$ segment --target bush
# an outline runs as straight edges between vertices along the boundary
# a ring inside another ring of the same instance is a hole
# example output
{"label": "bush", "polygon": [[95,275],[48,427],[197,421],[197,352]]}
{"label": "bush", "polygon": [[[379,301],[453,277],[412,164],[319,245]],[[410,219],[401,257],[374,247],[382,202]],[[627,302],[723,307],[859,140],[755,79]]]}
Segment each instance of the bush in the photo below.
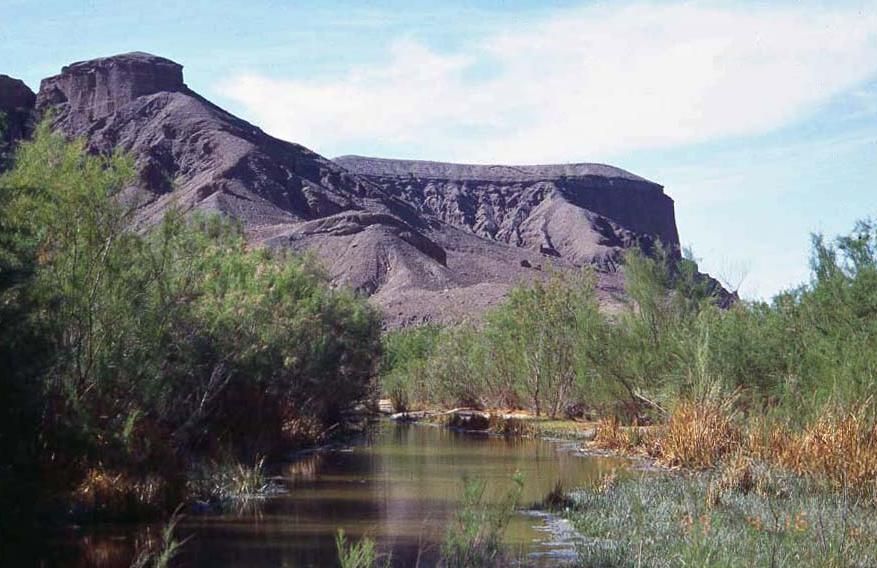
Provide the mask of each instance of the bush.
{"label": "bush", "polygon": [[730,400],[722,404],[711,402],[694,403],[687,401],[681,402],[677,405],[669,419],[666,427],[661,433],[658,439],[659,448],[655,452],[663,464],[673,467],[683,467],[693,469],[706,469],[714,467],[727,456],[739,449],[742,436],[739,428],[735,423]]}
{"label": "bush", "polygon": [[79,485],[96,466],[112,475],[160,476],[179,486],[188,462],[223,455],[248,463],[308,441],[339,420],[344,409],[367,396],[380,352],[380,318],[365,302],[348,291],[331,291],[326,278],[310,259],[279,252],[248,249],[241,228],[220,218],[185,218],[173,211],[147,233],[130,230],[138,204],[122,191],[134,174],[131,160],[121,154],[107,157],[86,155],[82,141],[67,142],[41,124],[33,141],[21,145],[12,170],[0,180],[0,315],[3,361],[16,361],[2,369],[0,392],[21,403],[13,408],[4,404],[0,439],[5,453],[1,475],[21,481],[25,472],[39,474],[41,487],[48,492],[69,490]]}
{"label": "bush", "polygon": [[504,566],[508,564],[503,544],[505,530],[514,513],[523,488],[523,478],[519,473],[512,477],[513,486],[503,498],[496,504],[487,503],[484,496],[486,485],[483,481],[465,480],[463,498],[460,507],[448,528],[442,548],[442,565],[451,568],[462,568]]}
{"label": "bush", "polygon": [[339,529],[335,539],[339,562],[341,568],[377,568],[380,566],[389,567],[391,564],[391,560],[388,556],[384,561],[379,563],[374,540],[365,537],[357,542],[348,543],[344,531]]}

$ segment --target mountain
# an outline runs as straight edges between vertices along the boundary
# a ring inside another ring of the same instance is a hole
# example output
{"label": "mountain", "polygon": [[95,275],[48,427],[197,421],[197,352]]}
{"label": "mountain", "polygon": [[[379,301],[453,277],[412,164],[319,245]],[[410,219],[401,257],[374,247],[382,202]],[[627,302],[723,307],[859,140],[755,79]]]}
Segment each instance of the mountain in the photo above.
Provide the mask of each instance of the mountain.
{"label": "mountain", "polygon": [[187,87],[179,63],[145,53],[132,53],[71,64],[55,76],[43,80],[35,97],[24,84],[0,75],[0,111],[7,115],[6,145],[26,134],[36,118],[50,113],[55,128],[69,137],[84,137],[90,152],[107,152],[120,148],[134,155],[139,178],[125,194],[140,203],[134,227],[151,226],[172,206],[186,212],[215,212],[241,221],[252,244],[316,253],[337,285],[348,285],[368,295],[384,313],[389,327],[432,321],[452,322],[476,316],[501,300],[514,284],[545,278],[549,272],[591,265],[597,270],[600,299],[609,307],[623,290],[623,266],[619,265],[624,249],[640,244],[648,247],[658,239],[677,251],[679,242],[671,200],[659,185],[612,166],[594,164],[527,166],[485,166],[344,156],[331,161],[300,145],[277,139],[214,105]]}
{"label": "mountain", "polygon": [[617,265],[620,250],[656,238],[676,250],[679,244],[672,199],[665,195],[661,186],[618,168],[600,164],[576,164],[527,166],[471,165],[344,156],[334,159],[351,172],[377,184],[389,193],[410,203],[422,213],[486,239],[521,248],[536,250],[545,255],[564,258],[578,265],[591,264],[610,269]]}
{"label": "mountain", "polygon": [[0,127],[0,172],[10,152],[15,141],[26,136],[31,128],[32,111],[35,103],[36,96],[24,82],[0,73]]}

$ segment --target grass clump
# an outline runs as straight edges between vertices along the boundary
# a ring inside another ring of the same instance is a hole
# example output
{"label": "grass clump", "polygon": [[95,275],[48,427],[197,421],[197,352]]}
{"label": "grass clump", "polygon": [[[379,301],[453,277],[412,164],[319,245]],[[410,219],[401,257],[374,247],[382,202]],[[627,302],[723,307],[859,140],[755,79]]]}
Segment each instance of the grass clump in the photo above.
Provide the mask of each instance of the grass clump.
{"label": "grass clump", "polygon": [[392,564],[389,556],[385,558],[381,559],[376,550],[375,540],[367,537],[364,537],[358,541],[348,543],[347,539],[343,530],[339,529],[336,534],[335,542],[339,560],[339,564],[341,568],[375,568],[388,567]]}
{"label": "grass clump", "polygon": [[699,403],[684,401],[677,404],[666,425],[657,437],[657,447],[653,451],[658,457],[659,462],[670,467],[683,467],[693,469],[705,469],[714,467],[724,458],[739,448],[742,434],[735,422],[731,407],[728,403],[703,402]]}
{"label": "grass clump", "polygon": [[177,508],[161,530],[158,538],[153,538],[152,535],[147,535],[145,541],[141,543],[134,559],[130,568],[168,568],[173,560],[177,557],[188,539],[180,541],[175,536],[177,526],[181,519],[180,509]]}
{"label": "grass clump", "polygon": [[73,490],[70,499],[76,520],[82,522],[93,519],[110,520],[126,520],[132,516],[147,518],[161,514],[175,497],[165,479],[154,475],[139,476],[131,473],[110,471],[99,467],[95,467],[88,470]]}
{"label": "grass clump", "polygon": [[510,416],[504,416],[496,414],[491,414],[488,429],[491,433],[508,437],[518,438],[525,437],[531,437],[537,432],[537,428],[533,425],[531,421],[516,417]]}
{"label": "grass clump", "polygon": [[[737,473],[723,473],[719,482],[703,474],[688,476],[648,476],[622,479],[606,486],[583,490],[573,494],[574,504],[569,517],[584,538],[579,553],[581,565],[611,567],[644,566],[665,567],[688,566],[818,566],[863,567],[872,565],[877,539],[877,523],[870,508],[859,502],[833,492],[821,491],[805,479],[778,475],[773,481],[750,484],[749,474],[738,463],[729,467]],[[716,483],[723,486],[721,500],[711,502],[707,497]],[[785,488],[785,493],[755,490],[759,487],[771,487],[771,483]]]}
{"label": "grass clump", "polygon": [[870,498],[877,504],[877,426],[860,410],[840,414],[829,410],[824,415],[795,434],[782,433],[774,435],[775,439],[783,440],[785,444],[772,446],[773,458],[778,463],[794,472],[827,481],[835,489],[851,491]]}
{"label": "grass clump", "polygon": [[519,473],[512,477],[513,486],[498,503],[488,503],[485,497],[486,484],[482,481],[465,480],[462,503],[449,526],[441,549],[442,565],[448,568],[469,568],[506,566],[509,559],[503,545],[503,539],[506,528],[513,515],[523,488],[523,478]]}
{"label": "grass clump", "polygon": [[194,498],[207,502],[245,501],[265,496],[271,488],[271,483],[265,472],[264,463],[264,457],[259,457],[252,466],[226,460],[200,464],[196,470],[191,472],[188,477],[188,494]]}

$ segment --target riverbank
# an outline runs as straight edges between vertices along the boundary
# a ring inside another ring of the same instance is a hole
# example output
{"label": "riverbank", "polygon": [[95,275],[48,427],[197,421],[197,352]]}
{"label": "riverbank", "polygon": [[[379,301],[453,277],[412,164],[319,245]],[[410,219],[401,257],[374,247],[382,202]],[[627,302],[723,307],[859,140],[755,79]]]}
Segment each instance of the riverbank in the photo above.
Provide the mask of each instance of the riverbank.
{"label": "riverbank", "polygon": [[518,436],[573,442],[575,452],[584,455],[609,455],[634,460],[623,475],[613,470],[587,486],[554,488],[543,500],[543,505],[571,523],[578,552],[575,566],[826,566],[871,567],[877,554],[877,522],[869,480],[870,430],[859,428],[854,415],[819,421],[819,429],[812,428],[798,434],[768,430],[764,424],[751,424],[747,428],[722,418],[717,408],[706,416],[703,409],[684,408],[660,426],[626,427],[611,419],[597,421],[553,420],[533,416],[525,412],[456,410],[421,413],[424,419],[453,428],[459,426],[458,414],[470,425],[474,414],[487,434],[514,438]]}
{"label": "riverbank", "polygon": [[578,566],[718,567],[742,566],[873,567],[877,550],[877,520],[871,505],[845,493],[840,493],[801,477],[770,470],[762,464],[742,465],[732,462],[721,469],[705,473],[665,472],[622,478],[608,478],[596,486],[578,489],[570,493],[560,513],[569,520],[580,536]]}

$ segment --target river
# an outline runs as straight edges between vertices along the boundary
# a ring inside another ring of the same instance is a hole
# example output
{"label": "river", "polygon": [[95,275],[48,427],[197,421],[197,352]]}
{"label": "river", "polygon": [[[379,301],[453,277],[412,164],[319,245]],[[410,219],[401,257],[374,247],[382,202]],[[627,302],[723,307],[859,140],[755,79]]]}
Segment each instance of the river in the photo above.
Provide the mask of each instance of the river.
{"label": "river", "polygon": [[[507,543],[528,565],[554,566],[574,556],[574,545],[561,520],[533,510],[528,506],[539,501],[560,481],[566,489],[586,485],[624,464],[618,459],[578,455],[562,443],[530,439],[506,439],[422,425],[380,423],[349,445],[307,454],[280,468],[278,481],[286,491],[276,496],[256,500],[233,511],[216,514],[187,515],[179,525],[178,536],[188,539],[180,555],[181,566],[270,568],[337,565],[334,539],[337,529],[343,529],[351,540],[365,535],[376,539],[380,553],[392,555],[394,566],[435,565],[443,534],[460,500],[465,476],[486,481],[488,498],[496,499],[512,487],[511,476],[518,471],[524,476],[521,510],[512,520],[506,534]],[[143,527],[109,526],[70,531],[48,550],[45,565],[120,567],[129,565],[138,534],[142,535]]]}

